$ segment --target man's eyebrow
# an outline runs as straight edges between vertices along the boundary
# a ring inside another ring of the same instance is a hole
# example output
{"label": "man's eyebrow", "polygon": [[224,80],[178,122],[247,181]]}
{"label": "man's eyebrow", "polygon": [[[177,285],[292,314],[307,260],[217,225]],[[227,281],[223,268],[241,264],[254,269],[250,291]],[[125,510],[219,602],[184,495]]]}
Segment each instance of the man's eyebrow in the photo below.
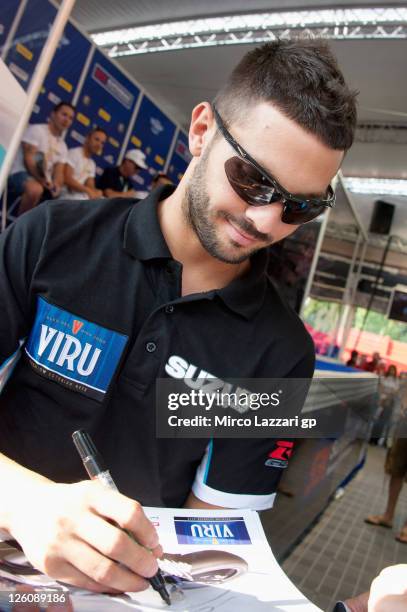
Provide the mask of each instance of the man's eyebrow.
{"label": "man's eyebrow", "polygon": [[281,183],[279,179],[277,179],[275,173],[269,170],[259,161],[253,156],[243,147],[238,143],[245,153],[248,153],[257,164],[260,168],[264,170],[266,174],[270,175],[278,184],[285,191],[291,194],[292,196],[305,199],[323,199],[326,197],[328,190],[328,185],[324,192],[305,194],[307,193],[295,193],[290,191]]}
{"label": "man's eyebrow", "polygon": [[[274,173],[267,170],[267,172],[278,184],[280,186],[286,191],[295,197],[307,199],[322,199],[326,197],[328,190],[328,185],[324,192],[314,193],[296,193],[289,190],[281,183],[279,179],[277,179]],[[261,165],[262,168],[266,169]]]}

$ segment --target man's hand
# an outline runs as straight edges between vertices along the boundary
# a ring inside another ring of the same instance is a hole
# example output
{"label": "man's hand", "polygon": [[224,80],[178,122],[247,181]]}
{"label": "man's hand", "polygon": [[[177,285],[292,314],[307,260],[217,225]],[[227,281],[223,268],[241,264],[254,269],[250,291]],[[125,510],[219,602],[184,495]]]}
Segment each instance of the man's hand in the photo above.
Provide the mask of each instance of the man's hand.
{"label": "man's hand", "polygon": [[62,189],[61,185],[55,182],[54,182],[50,184],[49,190],[53,198],[57,198],[60,194]]}
{"label": "man's hand", "polygon": [[368,604],[368,612],[406,612],[407,608],[407,564],[400,564],[385,568],[372,582]]}
{"label": "man's hand", "polygon": [[368,601],[369,595],[369,591],[364,593],[350,599],[346,599],[344,602],[351,612],[367,612]]}
{"label": "man's hand", "polygon": [[48,180],[48,179],[44,177],[39,177],[41,178],[36,179],[42,186],[43,188],[49,190],[50,192],[53,186],[52,182]]}
{"label": "man's hand", "polygon": [[[74,484],[58,484],[50,482],[39,482],[31,492],[29,504],[20,504],[13,511],[9,529],[12,536],[19,542],[32,565],[55,579],[84,588],[99,592],[141,591],[149,586],[145,579],[154,575],[158,568],[156,558],[163,554],[155,529],[144,513],[141,505],[117,492],[108,490],[96,481],[85,481]],[[139,545],[115,524],[132,531]]]}
{"label": "man's hand", "polygon": [[90,187],[86,187],[86,192],[90,200],[91,199],[95,199],[103,197],[103,191],[95,188]]}

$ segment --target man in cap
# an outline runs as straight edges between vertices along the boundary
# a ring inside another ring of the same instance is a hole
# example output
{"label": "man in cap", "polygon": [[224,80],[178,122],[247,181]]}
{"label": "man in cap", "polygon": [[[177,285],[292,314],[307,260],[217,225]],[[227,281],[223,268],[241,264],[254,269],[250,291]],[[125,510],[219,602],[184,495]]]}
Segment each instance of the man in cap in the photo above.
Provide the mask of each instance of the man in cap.
{"label": "man in cap", "polygon": [[106,198],[121,197],[128,198],[131,197],[137,197],[137,193],[132,184],[131,178],[138,173],[140,169],[147,169],[147,165],[145,159],[145,154],[139,149],[132,149],[127,152],[122,162],[117,167],[109,167],[105,169],[102,175],[97,183],[97,187],[102,190]]}

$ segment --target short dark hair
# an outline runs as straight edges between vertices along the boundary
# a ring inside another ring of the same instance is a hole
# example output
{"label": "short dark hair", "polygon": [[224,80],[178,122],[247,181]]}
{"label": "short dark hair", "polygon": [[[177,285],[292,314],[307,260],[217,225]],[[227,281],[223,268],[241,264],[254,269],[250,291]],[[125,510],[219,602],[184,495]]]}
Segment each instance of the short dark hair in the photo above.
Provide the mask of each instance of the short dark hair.
{"label": "short dark hair", "polygon": [[357,118],[356,109],[356,97],[358,92],[348,88],[335,58],[326,42],[318,39],[294,39],[292,40],[277,40],[263,45],[247,53],[231,73],[227,82],[217,95],[213,102],[228,126],[235,122],[242,122],[249,108],[262,101],[270,102],[288,117],[310,132],[319,137],[321,141],[333,149],[346,150],[352,145]]}
{"label": "short dark hair", "polygon": [[52,112],[58,112],[61,108],[65,106],[69,107],[74,111],[76,111],[76,109],[74,105],[69,102],[63,101],[61,101],[52,108]]}
{"label": "short dark hair", "polygon": [[88,137],[92,135],[97,132],[101,132],[102,133],[107,137],[108,135],[105,129],[101,127],[95,126],[86,134],[86,137]]}

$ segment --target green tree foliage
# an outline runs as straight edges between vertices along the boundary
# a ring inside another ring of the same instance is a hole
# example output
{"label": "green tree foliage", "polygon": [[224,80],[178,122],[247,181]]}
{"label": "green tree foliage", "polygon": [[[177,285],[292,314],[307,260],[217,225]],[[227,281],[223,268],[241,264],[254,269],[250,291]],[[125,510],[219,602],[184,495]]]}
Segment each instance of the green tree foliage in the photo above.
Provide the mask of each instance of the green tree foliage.
{"label": "green tree foliage", "polygon": [[[402,322],[389,319],[383,314],[374,311],[370,311],[364,326],[364,330],[385,336],[389,336],[391,339],[402,342],[407,342],[407,324]],[[366,313],[366,309],[362,308],[357,308],[353,326],[361,330]]]}
{"label": "green tree foliage", "polygon": [[[339,316],[340,317],[342,305],[335,302],[325,301],[309,298],[304,309],[304,320],[314,328],[319,331],[325,333],[330,333],[334,332]],[[372,332],[384,336],[388,336],[393,340],[407,343],[407,324],[402,322],[388,319],[385,315],[371,310],[364,325],[364,331]],[[352,327],[361,329],[365,318],[366,312],[365,308],[357,307]]]}

